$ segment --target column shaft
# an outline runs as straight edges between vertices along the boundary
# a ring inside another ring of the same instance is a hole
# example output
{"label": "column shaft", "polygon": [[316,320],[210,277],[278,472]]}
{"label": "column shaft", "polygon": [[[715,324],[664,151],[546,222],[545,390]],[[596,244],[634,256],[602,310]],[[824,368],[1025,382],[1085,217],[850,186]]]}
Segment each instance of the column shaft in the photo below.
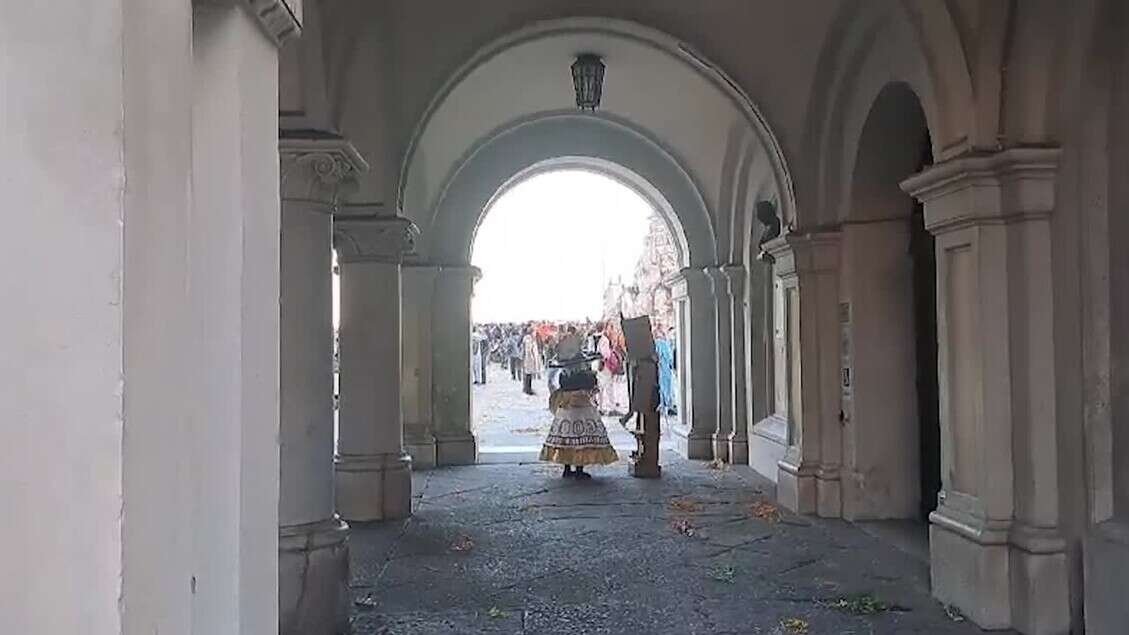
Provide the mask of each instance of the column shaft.
{"label": "column shaft", "polygon": [[673,292],[679,307],[679,346],[678,355],[681,401],[679,405],[682,424],[675,434],[685,439],[684,452],[689,459],[708,460],[714,458],[713,438],[717,428],[717,393],[715,388],[717,372],[716,309],[707,275],[703,269],[688,268],[682,270],[674,285]]}
{"label": "column shaft", "polygon": [[410,457],[404,452],[401,401],[401,300],[400,258],[410,249],[415,229],[406,219],[381,217],[335,221],[334,232],[341,272],[339,441],[336,465],[337,483],[336,498],[338,512],[347,520],[372,521],[402,518],[411,513]]}
{"label": "column shaft", "polygon": [[279,632],[284,635],[335,635],[348,627],[348,528],[334,513],[333,346],[331,252],[332,248],[332,213],[339,186],[366,167],[351,145],[340,139],[282,139],[280,143],[282,188],[280,320],[280,430],[279,561]]}

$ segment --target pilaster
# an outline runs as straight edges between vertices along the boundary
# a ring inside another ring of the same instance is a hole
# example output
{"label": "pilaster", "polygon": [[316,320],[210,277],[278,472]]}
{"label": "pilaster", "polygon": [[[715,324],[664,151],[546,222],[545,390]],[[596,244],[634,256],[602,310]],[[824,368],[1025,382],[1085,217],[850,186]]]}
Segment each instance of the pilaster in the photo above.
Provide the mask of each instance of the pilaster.
{"label": "pilaster", "polygon": [[842,508],[840,473],[842,435],[838,409],[839,389],[838,273],[840,236],[837,231],[804,234],[786,234],[765,244],[765,248],[774,259],[775,318],[784,354],[784,364],[777,363],[777,402],[782,396],[786,406],[785,416],[788,422],[788,448],[778,466],[778,498],[783,505],[800,513],[816,513],[825,517],[840,517]]}
{"label": "pilaster", "polygon": [[474,283],[480,276],[479,269],[469,266],[440,266],[436,271],[434,311],[443,318],[432,322],[433,418],[437,465],[468,465],[477,462],[477,443],[472,431],[473,419],[470,380],[470,362],[471,298]]}
{"label": "pilaster", "polygon": [[726,278],[731,316],[731,377],[732,421],[729,439],[729,459],[732,464],[749,465],[748,411],[747,388],[747,325],[745,299],[746,269],[741,265],[728,265],[721,269]]}
{"label": "pilaster", "polygon": [[336,462],[338,511],[347,520],[369,521],[401,518],[411,514],[410,458],[403,450],[403,421],[401,403],[401,262],[404,255],[412,252],[418,229],[406,218],[387,216],[339,219],[334,222],[334,242],[338,251],[341,275],[339,444]]}
{"label": "pilaster", "polygon": [[733,366],[736,355],[733,348],[732,333],[732,309],[733,299],[729,292],[729,282],[722,267],[710,267],[705,270],[709,282],[711,295],[714,302],[715,327],[713,331],[716,353],[715,364],[716,372],[715,391],[717,407],[717,422],[712,438],[714,458],[730,462],[729,445],[733,427]]}
{"label": "pilaster", "polygon": [[1051,148],[1016,148],[993,154],[960,157],[938,165],[902,183],[904,189],[925,203],[926,224],[937,241],[939,372],[941,406],[943,487],[937,510],[930,516],[933,592],[940,600],[957,605],[982,628],[1016,628],[1026,633],[1065,633],[1069,631],[1069,597],[1065,544],[1060,534],[1055,408],[1055,374],[1050,219],[1055,203],[1055,183],[1059,151]]}
{"label": "pilaster", "polygon": [[716,308],[707,271],[699,268],[685,268],[672,282],[672,295],[677,307],[679,346],[680,414],[682,421],[676,433],[682,444],[681,449],[688,459],[707,460],[714,458],[714,441],[718,420],[717,395],[715,390],[717,365],[716,340]]}
{"label": "pilaster", "polygon": [[438,465],[433,420],[433,367],[432,363],[433,347],[432,335],[438,267],[424,264],[405,264],[401,269],[403,302],[402,363],[402,382],[401,391],[403,408],[405,449],[411,457],[413,470],[429,469]]}

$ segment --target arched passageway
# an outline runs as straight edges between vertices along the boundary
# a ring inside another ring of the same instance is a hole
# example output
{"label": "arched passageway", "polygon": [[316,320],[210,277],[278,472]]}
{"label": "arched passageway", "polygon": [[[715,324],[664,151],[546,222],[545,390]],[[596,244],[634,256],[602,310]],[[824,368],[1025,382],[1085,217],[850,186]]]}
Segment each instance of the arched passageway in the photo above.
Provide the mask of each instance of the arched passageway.
{"label": "arched passageway", "polygon": [[925,230],[922,206],[900,189],[900,183],[933,162],[926,119],[916,96],[907,84],[893,83],[884,88],[876,98],[863,127],[850,186],[849,204],[841,225],[842,253],[839,318],[841,325],[841,403],[844,449],[843,516],[850,519],[925,518],[935,507],[940,485],[940,438],[937,369],[936,273],[933,237]]}
{"label": "arched passageway", "polygon": [[[648,200],[667,224],[678,246],[681,271],[671,283],[679,331],[679,419],[673,430],[683,454],[748,463],[751,406],[765,398],[765,385],[748,388],[748,368],[765,365],[764,351],[751,352],[749,344],[762,338],[749,327],[763,328],[764,291],[751,288],[745,256],[758,229],[751,216],[755,201],[771,201],[782,216],[795,216],[791,181],[777,143],[750,100],[718,69],[677,40],[634,23],[571,19],[534,25],[484,47],[451,77],[426,111],[412,137],[401,172],[398,200],[402,213],[421,229],[414,254],[403,260],[403,396],[405,444],[417,467],[474,463],[475,451],[468,377],[470,300],[476,274],[470,260],[475,230],[490,202],[512,184],[540,171],[570,167],[597,171],[620,181]],[[603,57],[608,68],[601,106],[594,112],[577,112],[568,67],[578,51],[593,51]]]}
{"label": "arched passageway", "polygon": [[[471,344],[473,427],[481,463],[535,461],[552,420],[545,398],[558,384],[559,370],[549,367],[561,338],[574,329],[589,350],[597,352],[603,339],[606,354],[625,360],[618,318],[649,315],[656,340],[676,338],[676,312],[669,285],[685,264],[686,245],[673,237],[683,233],[667,202],[652,185],[618,165],[581,158],[545,162],[523,171],[491,198],[474,233],[471,262],[481,275],[473,288]],[[612,362],[598,372],[599,404],[611,441],[624,459],[635,446],[634,439],[616,419],[627,412],[628,388],[624,365]],[[668,416],[677,410],[672,388],[664,393],[669,401]],[[663,366],[668,387],[675,386],[670,366]],[[524,335],[532,329],[536,346],[526,346]]]}

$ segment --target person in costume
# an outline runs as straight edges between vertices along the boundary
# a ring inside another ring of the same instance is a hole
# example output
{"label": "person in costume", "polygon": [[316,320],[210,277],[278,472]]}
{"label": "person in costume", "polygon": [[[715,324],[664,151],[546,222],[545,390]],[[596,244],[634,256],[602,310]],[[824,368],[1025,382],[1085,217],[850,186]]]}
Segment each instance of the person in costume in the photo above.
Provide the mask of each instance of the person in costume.
{"label": "person in costume", "polygon": [[559,388],[550,394],[549,406],[553,416],[553,422],[540,453],[540,460],[564,465],[562,478],[590,479],[591,475],[584,471],[585,466],[610,464],[618,461],[618,456],[610,441],[597,406],[597,378],[590,365],[596,356],[582,353],[582,340],[574,327],[570,327],[557,346],[557,356],[551,364],[559,369]]}

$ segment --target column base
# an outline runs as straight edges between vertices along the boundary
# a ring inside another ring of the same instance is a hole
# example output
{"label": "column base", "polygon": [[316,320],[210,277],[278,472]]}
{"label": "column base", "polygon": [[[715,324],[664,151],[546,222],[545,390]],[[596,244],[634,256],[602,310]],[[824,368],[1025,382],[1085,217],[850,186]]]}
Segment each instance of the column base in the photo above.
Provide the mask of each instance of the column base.
{"label": "column base", "polygon": [[1011,608],[1009,546],[1006,542],[1007,527],[998,527],[990,530],[973,526],[976,521],[942,508],[930,514],[930,562],[932,594],[942,603],[954,605],[967,617],[983,630],[1011,629]]}
{"label": "column base", "polygon": [[452,435],[435,435],[436,466],[444,466],[473,465],[477,463],[477,441],[472,433]]}
{"label": "column base", "polygon": [[279,635],[342,635],[349,632],[350,611],[348,526],[337,517],[320,522],[279,528]]}
{"label": "column base", "polygon": [[412,471],[418,471],[431,469],[437,466],[436,445],[434,436],[425,429],[420,430],[413,426],[405,426],[405,436],[404,443],[405,451],[412,459]]}
{"label": "column base", "polygon": [[1125,575],[1129,568],[1129,523],[1124,520],[1110,520],[1092,527],[1088,530],[1084,539],[1084,584],[1085,622],[1086,632],[1098,635],[1121,633],[1129,621],[1129,602],[1126,602]]}
{"label": "column base", "polygon": [[713,448],[713,452],[714,458],[726,462],[731,462],[729,450],[729,433],[713,434],[711,440]]}
{"label": "column base", "polygon": [[816,473],[817,515],[824,518],[842,518],[842,485],[838,468],[828,468],[820,467]]}
{"label": "column base", "polygon": [[708,433],[699,433],[681,424],[670,425],[676,444],[676,451],[681,455],[689,460],[712,460],[714,456],[712,440],[712,435]]}
{"label": "column base", "polygon": [[800,514],[808,514],[815,513],[818,508],[818,492],[815,466],[803,466],[792,463],[789,459],[785,458],[777,463],[778,470],[777,479],[777,497],[778,503],[790,511]]}
{"label": "column base", "polygon": [[735,465],[750,465],[749,443],[747,436],[734,433],[729,440],[728,454],[731,463]]}
{"label": "column base", "polygon": [[336,486],[336,507],[341,517],[349,521],[362,522],[400,519],[411,515],[411,458],[406,454],[384,454],[380,455],[337,455],[335,464]]}
{"label": "column base", "polygon": [[1033,635],[1065,635],[1071,632],[1071,614],[1068,567],[1065,542],[1054,528],[1034,528],[1015,524],[1010,533],[1011,548],[1010,553],[1011,583],[1012,627],[1022,633]]}

